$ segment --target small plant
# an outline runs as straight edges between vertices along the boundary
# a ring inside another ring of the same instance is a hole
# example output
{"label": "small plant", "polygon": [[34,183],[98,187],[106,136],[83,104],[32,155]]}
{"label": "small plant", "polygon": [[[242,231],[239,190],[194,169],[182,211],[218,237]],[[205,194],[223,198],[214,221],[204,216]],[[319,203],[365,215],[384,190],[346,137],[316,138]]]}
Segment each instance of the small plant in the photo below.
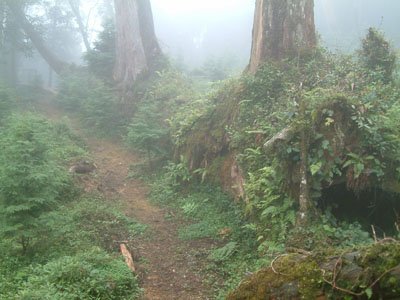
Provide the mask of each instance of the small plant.
{"label": "small plant", "polygon": [[188,164],[187,161],[184,156],[180,156],[180,162],[178,163],[169,162],[165,169],[166,170],[165,177],[169,183],[172,187],[177,188],[183,183],[183,184],[187,184],[192,178],[192,177],[188,168]]}
{"label": "small plant", "polygon": [[153,169],[152,162],[154,156],[165,156],[168,148],[168,131],[163,127],[162,116],[161,112],[159,112],[158,107],[154,104],[147,103],[142,105],[131,120],[131,124],[127,128],[127,135],[124,137],[127,144],[142,152],[146,153],[149,166],[151,170]]}
{"label": "small plant", "polygon": [[237,248],[238,244],[235,242],[229,242],[224,246],[220,248],[213,250],[207,258],[216,262],[220,262],[224,261],[228,259],[233,255]]}
{"label": "small plant", "polygon": [[198,208],[198,204],[197,204],[193,202],[187,202],[189,203],[185,203],[182,207],[182,210],[184,214],[189,216],[194,215],[194,214]]}

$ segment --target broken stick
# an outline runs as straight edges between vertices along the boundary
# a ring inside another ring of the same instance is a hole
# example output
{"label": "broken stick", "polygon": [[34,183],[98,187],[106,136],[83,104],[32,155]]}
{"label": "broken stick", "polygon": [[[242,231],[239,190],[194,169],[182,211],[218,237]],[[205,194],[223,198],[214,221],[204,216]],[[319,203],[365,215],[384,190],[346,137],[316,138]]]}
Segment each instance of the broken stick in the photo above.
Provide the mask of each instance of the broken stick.
{"label": "broken stick", "polygon": [[120,246],[121,252],[125,259],[125,261],[128,267],[131,271],[135,273],[136,271],[134,264],[134,262],[132,256],[127,247],[126,244],[122,243]]}

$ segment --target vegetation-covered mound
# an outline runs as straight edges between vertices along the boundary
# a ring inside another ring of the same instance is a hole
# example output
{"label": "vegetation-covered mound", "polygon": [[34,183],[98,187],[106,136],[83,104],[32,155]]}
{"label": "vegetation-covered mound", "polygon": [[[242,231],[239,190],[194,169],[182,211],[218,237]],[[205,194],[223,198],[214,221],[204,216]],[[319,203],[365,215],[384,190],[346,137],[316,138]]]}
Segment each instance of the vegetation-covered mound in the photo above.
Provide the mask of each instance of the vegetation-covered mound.
{"label": "vegetation-covered mound", "polygon": [[[317,49],[303,56],[278,62],[266,62],[255,75],[245,75],[235,81],[229,81],[217,92],[210,96],[209,105],[201,112],[181,114],[176,117],[175,124],[179,124],[176,147],[176,153],[184,155],[191,170],[203,169],[202,173],[220,182],[242,199],[243,211],[253,222],[263,246],[267,252],[274,252],[293,243],[308,249],[324,245],[326,235],[337,239],[342,234],[334,233],[341,228],[357,228],[359,223],[367,232],[372,224],[377,227],[378,234],[396,234],[395,224],[398,220],[399,202],[399,129],[400,89],[391,81],[394,61],[392,52],[378,49],[389,49],[386,40],[372,28],[363,43],[359,58],[350,56],[334,55],[322,49]],[[299,212],[309,217],[309,224],[319,224],[317,229],[306,226],[294,230],[294,225],[299,222]],[[381,59],[371,62],[370,51],[379,51]],[[312,231],[322,232],[315,236]]]}
{"label": "vegetation-covered mound", "polygon": [[387,240],[365,247],[339,252],[335,250],[323,250],[315,253],[297,250],[297,253],[286,254],[279,256],[273,260],[270,266],[263,268],[242,281],[237,289],[226,296],[226,300],[288,299],[320,299],[398,299],[400,295],[400,245],[398,241]]}

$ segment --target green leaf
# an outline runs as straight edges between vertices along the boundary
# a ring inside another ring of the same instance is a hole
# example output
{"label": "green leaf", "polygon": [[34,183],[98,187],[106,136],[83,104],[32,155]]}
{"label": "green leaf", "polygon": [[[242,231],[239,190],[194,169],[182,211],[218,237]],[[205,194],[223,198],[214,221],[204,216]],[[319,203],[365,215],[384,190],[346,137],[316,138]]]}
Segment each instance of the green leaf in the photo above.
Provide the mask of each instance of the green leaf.
{"label": "green leaf", "polygon": [[371,298],[373,294],[373,292],[371,288],[369,288],[365,290],[365,294],[367,295],[368,299],[372,299]]}
{"label": "green leaf", "polygon": [[361,159],[360,156],[356,155],[358,154],[352,153],[347,153],[346,155],[351,157],[352,158],[357,159],[355,160],[360,160]]}
{"label": "green leaf", "polygon": [[354,163],[354,161],[353,160],[349,160],[347,161],[343,164],[343,168],[345,168],[350,165]]}
{"label": "green leaf", "polygon": [[329,117],[326,118],[325,126],[327,126],[327,127],[331,125],[334,121],[335,120]]}
{"label": "green leaf", "polygon": [[317,164],[314,164],[310,166],[311,173],[313,176],[320,170],[322,166],[322,162],[318,162]]}
{"label": "green leaf", "polygon": [[355,174],[354,179],[357,179],[361,174],[364,169],[364,164],[361,163],[357,163],[355,166]]}
{"label": "green leaf", "polygon": [[329,141],[328,140],[324,140],[322,143],[322,148],[325,150],[327,150],[329,145]]}

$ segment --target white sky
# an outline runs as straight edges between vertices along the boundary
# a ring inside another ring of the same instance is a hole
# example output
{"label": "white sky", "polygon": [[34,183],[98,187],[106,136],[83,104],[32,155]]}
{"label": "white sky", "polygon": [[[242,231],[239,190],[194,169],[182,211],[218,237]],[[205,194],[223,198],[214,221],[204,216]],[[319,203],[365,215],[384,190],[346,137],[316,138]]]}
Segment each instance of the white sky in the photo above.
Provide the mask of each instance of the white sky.
{"label": "white sky", "polygon": [[218,12],[222,12],[227,10],[238,9],[248,2],[249,5],[249,0],[152,0],[151,2],[153,7],[163,11],[167,14],[171,16],[177,16],[194,13],[203,13]]}

